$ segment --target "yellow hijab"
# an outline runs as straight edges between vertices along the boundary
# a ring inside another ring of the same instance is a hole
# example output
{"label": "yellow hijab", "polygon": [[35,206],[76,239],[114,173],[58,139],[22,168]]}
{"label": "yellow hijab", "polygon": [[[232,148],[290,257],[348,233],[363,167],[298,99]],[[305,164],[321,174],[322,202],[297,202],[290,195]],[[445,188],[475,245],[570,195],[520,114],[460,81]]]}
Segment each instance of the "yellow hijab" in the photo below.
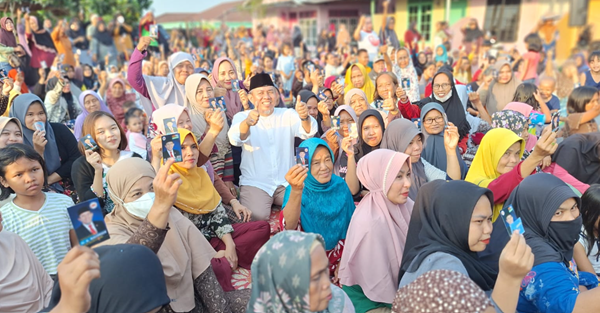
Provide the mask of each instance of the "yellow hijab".
{"label": "yellow hijab", "polygon": [[[180,175],[183,182],[178,191],[175,206],[180,209],[192,214],[206,214],[214,211],[221,201],[221,197],[216,190],[207,172],[202,167],[195,167],[189,170],[184,168],[178,163],[174,163],[170,169],[170,173],[176,173]],[[193,133],[183,128],[178,128],[182,146],[185,139],[188,135],[193,137],[194,142],[198,142]]]}
{"label": "yellow hijab", "polygon": [[[346,71],[345,82],[345,93],[352,89],[356,88],[362,90],[366,95],[369,105],[373,102],[374,93],[375,91],[375,87],[368,74],[367,69],[363,65],[359,63],[355,63]],[[352,67],[357,67],[361,72],[364,78],[364,84],[362,88],[358,88],[354,86],[351,79],[352,75]]]}
{"label": "yellow hijab", "polygon": [[[497,170],[497,165],[504,154],[515,142],[521,142],[520,157],[522,158],[525,148],[525,141],[512,131],[504,128],[497,128],[488,131],[482,140],[465,179],[467,181],[482,187],[486,188],[490,183],[501,175]],[[504,203],[495,203],[493,211],[493,220],[496,220]]]}

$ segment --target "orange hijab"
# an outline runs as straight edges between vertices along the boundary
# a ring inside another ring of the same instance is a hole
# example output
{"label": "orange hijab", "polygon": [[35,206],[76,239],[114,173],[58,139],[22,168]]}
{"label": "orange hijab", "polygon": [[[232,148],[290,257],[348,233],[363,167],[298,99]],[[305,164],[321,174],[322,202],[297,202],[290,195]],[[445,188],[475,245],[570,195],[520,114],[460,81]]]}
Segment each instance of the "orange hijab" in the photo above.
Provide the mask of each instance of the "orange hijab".
{"label": "orange hijab", "polygon": [[[17,80],[18,71],[15,69],[11,69],[8,73],[8,77],[12,79],[16,82]],[[21,91],[20,89],[21,94],[29,93],[28,87],[27,86],[24,81],[21,84]],[[23,75],[22,72],[21,75]]]}

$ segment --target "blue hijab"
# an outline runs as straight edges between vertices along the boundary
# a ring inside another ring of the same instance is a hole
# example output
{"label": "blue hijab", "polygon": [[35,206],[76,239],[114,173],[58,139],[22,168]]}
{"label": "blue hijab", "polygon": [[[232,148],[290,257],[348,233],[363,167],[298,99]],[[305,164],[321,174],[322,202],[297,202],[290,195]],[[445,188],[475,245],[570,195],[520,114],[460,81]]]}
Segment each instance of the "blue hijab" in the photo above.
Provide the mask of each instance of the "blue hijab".
{"label": "blue hijab", "polygon": [[[309,149],[308,157],[309,171],[304,183],[304,187],[302,195],[300,219],[303,231],[320,234],[325,239],[325,249],[330,250],[334,248],[341,239],[345,239],[348,228],[353,214],[355,210],[355,205],[350,191],[345,181],[335,174],[331,174],[331,179],[328,183],[322,184],[315,179],[310,172],[311,161],[316,149],[320,146],[325,146],[329,151],[334,164],[334,158],[333,153],[324,140],[317,138],[312,138],[302,142],[299,147],[305,147]],[[291,186],[287,186],[282,207],[285,208],[291,192]]]}
{"label": "blue hijab", "polygon": [[[422,132],[424,136],[424,143],[423,152],[421,157],[423,158],[432,165],[441,170],[447,173],[447,159],[444,141],[444,130],[438,134],[429,134],[424,126],[422,128]],[[431,102],[423,107],[421,111],[421,116],[420,116],[422,123],[424,123],[426,114],[432,110],[436,110],[445,115],[445,111],[441,105],[435,102]],[[457,147],[456,151],[461,171],[461,178],[464,179],[468,169],[466,164],[460,154]]]}
{"label": "blue hijab", "polygon": [[[435,50],[434,53],[435,57],[435,61],[436,63],[441,61],[442,62],[445,64],[449,63],[448,62],[448,57],[446,47],[443,45],[438,45]],[[437,48],[441,48],[443,49],[443,53],[441,56],[437,55]]]}

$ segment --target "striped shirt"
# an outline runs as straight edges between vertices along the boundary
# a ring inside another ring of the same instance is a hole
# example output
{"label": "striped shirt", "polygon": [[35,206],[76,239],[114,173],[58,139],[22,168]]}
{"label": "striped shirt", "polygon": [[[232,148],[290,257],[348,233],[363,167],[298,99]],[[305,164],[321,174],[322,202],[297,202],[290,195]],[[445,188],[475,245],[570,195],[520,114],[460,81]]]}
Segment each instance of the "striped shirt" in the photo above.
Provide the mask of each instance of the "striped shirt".
{"label": "striped shirt", "polygon": [[29,246],[41,263],[47,272],[52,275],[57,273],[57,267],[71,247],[69,232],[73,227],[66,208],[75,205],[70,197],[61,194],[53,193],[45,193],[46,199],[42,207],[37,211],[26,210],[16,205],[11,201],[0,208],[3,220],[2,223],[5,229],[13,232],[20,236]]}

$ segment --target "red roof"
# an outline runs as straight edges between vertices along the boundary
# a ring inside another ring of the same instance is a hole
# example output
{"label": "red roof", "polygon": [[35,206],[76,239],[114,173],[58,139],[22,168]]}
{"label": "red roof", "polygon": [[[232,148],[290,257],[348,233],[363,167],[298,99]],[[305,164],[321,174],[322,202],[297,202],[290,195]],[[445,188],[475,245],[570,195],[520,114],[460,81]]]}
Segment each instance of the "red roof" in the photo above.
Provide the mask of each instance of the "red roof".
{"label": "red roof", "polygon": [[244,1],[237,1],[235,2],[228,2],[219,4],[202,12],[192,13],[166,13],[156,17],[156,22],[159,23],[187,22],[191,22],[223,20],[223,19],[227,22],[251,22],[251,14],[242,11],[241,8]]}

